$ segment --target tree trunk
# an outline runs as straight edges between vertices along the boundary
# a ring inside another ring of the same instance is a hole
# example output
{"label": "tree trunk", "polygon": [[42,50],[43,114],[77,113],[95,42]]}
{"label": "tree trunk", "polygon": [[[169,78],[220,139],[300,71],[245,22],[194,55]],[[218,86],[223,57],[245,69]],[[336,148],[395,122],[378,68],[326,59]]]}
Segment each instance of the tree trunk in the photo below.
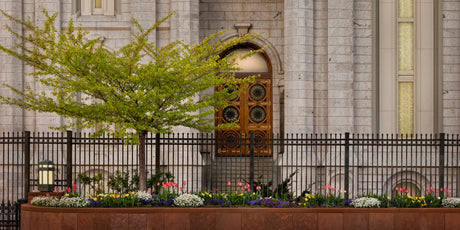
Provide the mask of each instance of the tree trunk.
{"label": "tree trunk", "polygon": [[145,153],[145,139],[146,133],[144,132],[140,132],[139,135],[139,190],[142,191],[147,191],[146,184],[146,163],[145,158],[146,160]]}

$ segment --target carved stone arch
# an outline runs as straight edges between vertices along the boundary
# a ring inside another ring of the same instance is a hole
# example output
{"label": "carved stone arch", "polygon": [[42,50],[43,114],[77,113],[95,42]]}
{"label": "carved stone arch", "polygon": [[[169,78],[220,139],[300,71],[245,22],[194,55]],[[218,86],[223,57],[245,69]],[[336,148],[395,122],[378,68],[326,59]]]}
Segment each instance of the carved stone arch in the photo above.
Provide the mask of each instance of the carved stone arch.
{"label": "carved stone arch", "polygon": [[[271,64],[272,72],[273,106],[275,112],[273,114],[273,133],[284,133],[284,66],[282,60],[282,55],[270,41],[261,35],[258,38],[251,41],[251,44],[258,47],[265,47],[264,52]],[[239,36],[236,30],[230,30],[222,35],[222,40],[225,41]],[[273,156],[276,158],[279,156],[275,155]]]}
{"label": "carved stone arch", "polygon": [[[260,37],[251,41],[250,43],[258,47],[265,47],[264,53],[265,53],[270,61],[272,66],[272,70],[274,74],[274,77],[280,74],[284,74],[283,64],[282,63],[281,56],[273,44],[263,37],[261,35]],[[222,35],[223,39],[221,40],[225,41],[239,36],[237,32],[233,31],[226,33]],[[277,80],[279,79],[275,79],[273,80]]]}
{"label": "carved stone arch", "polygon": [[[419,192],[423,194],[423,189],[427,186],[431,186],[430,181],[423,175],[418,172],[406,170],[407,171],[401,171],[389,176],[389,177],[383,185],[382,189],[382,193],[385,193],[389,195],[393,195],[395,187],[402,183],[403,185],[405,184],[409,186],[415,185]],[[416,195],[421,195],[419,194],[413,194]],[[406,189],[410,189],[408,188],[403,188]]]}
{"label": "carved stone arch", "polygon": [[[346,176],[344,172],[338,172],[333,174],[332,174],[327,182],[327,185],[331,185],[331,188],[334,188],[335,192],[334,190],[335,193],[339,193],[339,191],[344,191],[345,189],[345,178]],[[348,178],[350,180],[348,181],[353,181],[353,177],[351,173]],[[349,192],[351,191],[346,191]]]}

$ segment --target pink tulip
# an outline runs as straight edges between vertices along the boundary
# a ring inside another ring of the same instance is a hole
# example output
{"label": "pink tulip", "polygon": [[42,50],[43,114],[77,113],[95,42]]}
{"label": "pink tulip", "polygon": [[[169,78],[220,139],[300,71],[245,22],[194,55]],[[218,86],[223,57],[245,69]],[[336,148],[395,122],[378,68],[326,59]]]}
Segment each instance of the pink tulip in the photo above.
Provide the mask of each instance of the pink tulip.
{"label": "pink tulip", "polygon": [[231,185],[231,182],[229,181],[226,183],[229,185]]}

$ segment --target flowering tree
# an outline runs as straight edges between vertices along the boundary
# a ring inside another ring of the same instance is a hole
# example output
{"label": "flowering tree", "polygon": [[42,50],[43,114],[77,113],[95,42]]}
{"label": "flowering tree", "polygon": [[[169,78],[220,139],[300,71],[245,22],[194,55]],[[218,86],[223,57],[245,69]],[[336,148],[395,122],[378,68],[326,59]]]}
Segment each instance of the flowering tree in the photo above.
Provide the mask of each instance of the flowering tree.
{"label": "flowering tree", "polygon": [[[181,41],[173,42],[163,47],[158,47],[148,39],[149,34],[172,15],[164,18],[146,30],[133,20],[137,32],[133,33],[131,42],[117,50],[107,49],[101,38],[87,39],[87,32],[75,27],[71,20],[63,32],[53,25],[57,14],[50,15],[44,10],[47,19],[41,27],[35,26],[32,22],[19,20],[1,11],[3,15],[30,31],[30,35],[22,35],[7,27],[8,31],[16,37],[21,51],[0,44],[0,50],[14,56],[28,65],[34,67],[33,75],[35,80],[46,87],[52,89],[50,94],[36,92],[26,85],[25,90],[6,85],[20,97],[0,96],[0,103],[15,105],[28,110],[56,113],[69,119],[68,125],[55,128],[66,129],[70,127],[96,128],[99,134],[106,132],[140,144],[139,153],[139,163],[140,189],[146,190],[145,155],[144,143],[146,133],[165,133],[172,132],[172,128],[179,125],[206,131],[233,125],[227,124],[216,127],[213,120],[206,119],[207,115],[214,114],[216,109],[224,107],[229,100],[241,92],[253,78],[237,79],[230,73],[236,71],[235,56],[221,57],[222,52],[241,43],[247,42],[258,37],[251,34],[225,41],[218,40],[222,32],[213,35],[196,44],[187,44]],[[208,89],[216,87],[230,87],[237,84],[242,85],[241,90],[226,90],[203,93]],[[74,99],[81,94],[81,100]],[[71,117],[78,123],[72,123]]]}

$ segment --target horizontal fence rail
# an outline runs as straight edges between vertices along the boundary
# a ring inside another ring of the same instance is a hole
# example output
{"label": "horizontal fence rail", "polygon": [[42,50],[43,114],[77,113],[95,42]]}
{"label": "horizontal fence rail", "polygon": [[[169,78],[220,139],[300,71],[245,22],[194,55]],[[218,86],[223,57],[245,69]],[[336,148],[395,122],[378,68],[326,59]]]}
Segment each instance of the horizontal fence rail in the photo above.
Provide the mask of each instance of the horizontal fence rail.
{"label": "horizontal fence rail", "polygon": [[[154,176],[171,174],[170,179],[178,183],[177,190],[192,191],[214,191],[233,192],[248,184],[250,189],[256,189],[259,185],[267,196],[276,193],[290,193],[294,198],[305,193],[342,193],[347,198],[367,193],[384,194],[392,197],[399,192],[396,188],[408,189],[411,195],[423,195],[432,190],[442,195],[457,196],[460,188],[459,145],[459,135],[421,135],[407,136],[379,134],[303,134],[273,135],[269,138],[263,139],[250,135],[243,138],[222,139],[208,133],[184,133],[186,134],[147,135],[145,143],[147,179],[150,188],[154,188],[160,180]],[[84,133],[68,133],[4,133],[0,136],[1,196],[4,202],[26,198],[28,191],[38,191],[38,166],[41,161],[50,159],[54,164],[54,186],[61,191],[75,183],[79,192],[86,194],[97,192],[113,192],[114,185],[124,184],[123,188],[136,189],[139,161],[139,146],[111,136],[104,135],[96,138]],[[83,184],[78,175],[83,174],[90,178],[96,178],[99,174],[103,178],[93,187]]]}

